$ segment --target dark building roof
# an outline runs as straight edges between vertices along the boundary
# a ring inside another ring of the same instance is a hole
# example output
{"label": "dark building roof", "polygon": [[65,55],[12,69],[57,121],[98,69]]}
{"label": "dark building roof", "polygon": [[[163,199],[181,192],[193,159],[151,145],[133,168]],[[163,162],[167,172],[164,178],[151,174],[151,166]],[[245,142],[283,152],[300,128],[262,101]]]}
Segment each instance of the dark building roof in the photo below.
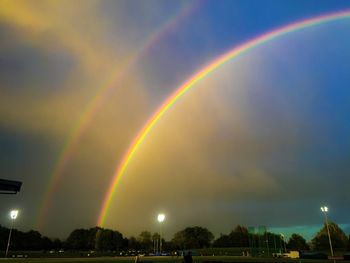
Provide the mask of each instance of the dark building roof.
{"label": "dark building roof", "polygon": [[10,180],[0,179],[0,194],[15,194],[20,191],[22,184],[22,183],[23,182]]}

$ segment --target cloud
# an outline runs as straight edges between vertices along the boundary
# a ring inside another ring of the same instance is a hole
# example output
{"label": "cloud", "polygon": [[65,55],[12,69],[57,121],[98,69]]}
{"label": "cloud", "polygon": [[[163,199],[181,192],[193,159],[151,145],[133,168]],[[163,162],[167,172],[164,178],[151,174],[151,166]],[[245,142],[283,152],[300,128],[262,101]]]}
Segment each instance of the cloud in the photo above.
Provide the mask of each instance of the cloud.
{"label": "cloud", "polygon": [[[164,210],[174,217],[169,230],[173,232],[191,224],[200,224],[208,227],[217,233],[228,230],[228,226],[240,223],[252,225],[288,226],[319,222],[320,199],[338,203],[335,210],[341,209],[340,201],[347,198],[343,186],[348,180],[343,176],[350,168],[344,163],[348,152],[347,143],[338,145],[337,133],[346,143],[349,131],[345,117],[349,111],[346,100],[340,100],[336,94],[346,92],[346,80],[334,88],[332,81],[334,74],[346,76],[347,69],[336,73],[329,69],[319,76],[319,67],[310,67],[310,63],[324,63],[334,58],[332,52],[325,54],[322,48],[315,48],[320,31],[316,31],[304,41],[304,34],[299,35],[293,42],[288,38],[263,46],[236,60],[228,63],[199,83],[174,105],[149,134],[129,166],[117,189],[107,225],[120,226],[122,231],[143,231],[136,222],[123,223],[129,218],[136,218],[140,215],[148,220],[144,223],[153,228],[152,215]],[[341,191],[329,191],[329,185]],[[318,60],[312,62],[308,55]]]}
{"label": "cloud", "polygon": [[[345,27],[333,31],[321,29],[294,35],[260,47],[227,63],[204,79],[175,104],[153,129],[136,153],[118,187],[107,221],[107,227],[113,227],[128,235],[145,230],[158,231],[154,217],[160,210],[168,214],[169,234],[189,225],[200,224],[218,233],[227,231],[237,223],[251,225],[262,224],[282,226],[314,224],[319,223],[318,204],[325,199],[336,210],[347,201],[348,170],[349,98],[348,84],[349,60]],[[26,186],[19,200],[23,202],[23,207],[32,207],[32,219],[36,213],[35,204],[39,203],[55,164],[72,130],[76,129],[83,112],[99,92],[108,85],[113,86],[100,102],[91,122],[83,130],[75,151],[62,172],[62,178],[50,209],[46,233],[56,235],[77,227],[89,227],[94,225],[104,196],[116,167],[132,140],[153,112],[176,86],[218,53],[229,42],[215,46],[216,39],[205,28],[206,23],[194,23],[190,17],[177,28],[173,27],[165,40],[150,41],[149,36],[157,35],[159,28],[182,9],[187,7],[187,3],[154,2],[150,3],[94,1],[2,1],[0,11],[0,37],[5,40],[0,43],[0,120],[2,171],[24,180]],[[155,45],[147,49],[138,62],[117,81],[112,81],[143,45],[151,42]],[[84,215],[83,219],[75,217],[77,213]],[[348,218],[343,214],[338,214],[338,218]],[[28,219],[26,225],[30,226],[33,220]],[[330,187],[338,191],[326,191]],[[327,51],[322,47],[327,42]]]}
{"label": "cloud", "polygon": [[[93,1],[85,1],[84,4],[74,3],[67,1],[66,4],[44,1],[39,3],[35,1],[2,1],[2,6],[0,14],[0,20],[15,26],[19,28],[23,33],[27,37],[36,45],[39,45],[41,48],[48,49],[54,48],[57,44],[66,47],[83,61],[82,65],[93,68],[101,64],[101,56],[107,59],[106,53],[96,54],[95,49],[97,43],[92,41],[95,38],[101,24],[96,21],[88,21],[92,18],[91,13],[95,5]],[[87,30],[91,34],[87,34],[83,30]]]}
{"label": "cloud", "polygon": [[[107,23],[108,17],[99,16],[99,10],[94,1],[74,2],[67,1],[66,4],[45,1],[39,3],[35,1],[2,1],[0,15],[1,33],[6,41],[2,42],[0,49],[1,59],[0,63],[1,101],[0,111],[2,126],[8,129],[19,129],[42,133],[48,132],[55,136],[67,136],[71,127],[76,123],[87,106],[94,98],[97,93],[108,85],[114,74],[118,74],[118,69],[123,67],[126,59],[135,51],[137,44],[130,43],[128,39],[122,38],[117,42],[107,41],[109,37],[106,32],[112,25]],[[116,36],[120,37],[126,29],[119,25],[114,25],[114,32]],[[133,86],[143,89],[142,85],[135,84],[135,80]],[[115,87],[115,89],[122,88],[126,89],[129,87]]]}

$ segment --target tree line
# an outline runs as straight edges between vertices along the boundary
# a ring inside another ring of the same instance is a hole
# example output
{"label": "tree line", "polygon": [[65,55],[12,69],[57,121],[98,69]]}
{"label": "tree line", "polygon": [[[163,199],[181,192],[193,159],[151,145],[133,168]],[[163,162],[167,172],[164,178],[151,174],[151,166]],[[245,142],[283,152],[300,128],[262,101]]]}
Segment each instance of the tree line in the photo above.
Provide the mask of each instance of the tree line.
{"label": "tree line", "polygon": [[[14,229],[12,233],[11,244],[11,250],[26,250],[31,251],[46,250],[58,250],[62,249],[79,251],[83,250],[106,251],[142,251],[145,253],[153,253],[157,251],[159,246],[159,234],[146,231],[141,232],[137,237],[132,236],[128,238],[118,231],[99,227],[94,227],[87,229],[76,229],[71,232],[66,240],[53,239],[43,236],[37,231],[32,230],[27,232],[24,232]],[[277,247],[292,250],[329,250],[328,236],[325,224],[309,243],[300,235],[296,233],[292,234],[288,241],[281,237],[281,235],[265,231],[262,233],[253,233],[246,227],[238,225],[227,234],[221,234],[216,240],[213,234],[206,228],[198,226],[188,227],[174,234],[173,238],[168,241],[162,239],[162,251],[170,251],[205,248],[254,247],[259,247],[276,248]],[[349,238],[337,224],[330,222],[329,229],[334,249],[346,250],[350,250],[350,243]],[[6,247],[9,229],[0,225],[0,246],[4,248]]]}

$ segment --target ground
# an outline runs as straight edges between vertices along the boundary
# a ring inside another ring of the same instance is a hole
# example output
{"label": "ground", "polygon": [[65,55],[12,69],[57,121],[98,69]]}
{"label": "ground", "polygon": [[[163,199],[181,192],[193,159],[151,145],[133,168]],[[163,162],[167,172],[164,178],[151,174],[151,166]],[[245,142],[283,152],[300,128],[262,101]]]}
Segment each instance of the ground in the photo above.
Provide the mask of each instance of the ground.
{"label": "ground", "polygon": [[[116,262],[119,263],[134,263],[136,257],[100,257],[96,258],[20,258],[16,259],[10,258],[6,259],[4,258],[0,259],[0,262],[23,263],[27,262],[30,263],[75,263],[79,262],[102,263]],[[221,263],[225,262],[244,263],[267,263],[271,262],[276,263],[284,263],[288,262],[303,263],[326,263],[331,261],[325,260],[301,260],[283,259],[253,258],[249,258],[230,256],[199,256],[193,258],[194,263]],[[151,263],[155,262],[160,263],[182,263],[182,258],[170,257],[140,257],[140,263]],[[350,262],[350,261],[341,261],[344,262]]]}

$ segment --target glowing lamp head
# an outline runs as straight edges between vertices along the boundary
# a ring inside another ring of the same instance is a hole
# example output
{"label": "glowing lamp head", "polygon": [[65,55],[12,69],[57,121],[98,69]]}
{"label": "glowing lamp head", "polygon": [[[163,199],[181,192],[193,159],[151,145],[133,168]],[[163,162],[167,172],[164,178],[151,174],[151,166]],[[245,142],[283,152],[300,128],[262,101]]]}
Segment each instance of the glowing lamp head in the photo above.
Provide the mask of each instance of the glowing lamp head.
{"label": "glowing lamp head", "polygon": [[12,210],[10,213],[10,215],[11,219],[15,220],[17,218],[18,214],[18,210]]}
{"label": "glowing lamp head", "polygon": [[324,212],[328,212],[328,207],[324,206],[325,207],[321,207],[321,211]]}
{"label": "glowing lamp head", "polygon": [[159,214],[157,218],[158,222],[160,222],[160,223],[164,221],[165,219],[165,215],[163,214]]}

